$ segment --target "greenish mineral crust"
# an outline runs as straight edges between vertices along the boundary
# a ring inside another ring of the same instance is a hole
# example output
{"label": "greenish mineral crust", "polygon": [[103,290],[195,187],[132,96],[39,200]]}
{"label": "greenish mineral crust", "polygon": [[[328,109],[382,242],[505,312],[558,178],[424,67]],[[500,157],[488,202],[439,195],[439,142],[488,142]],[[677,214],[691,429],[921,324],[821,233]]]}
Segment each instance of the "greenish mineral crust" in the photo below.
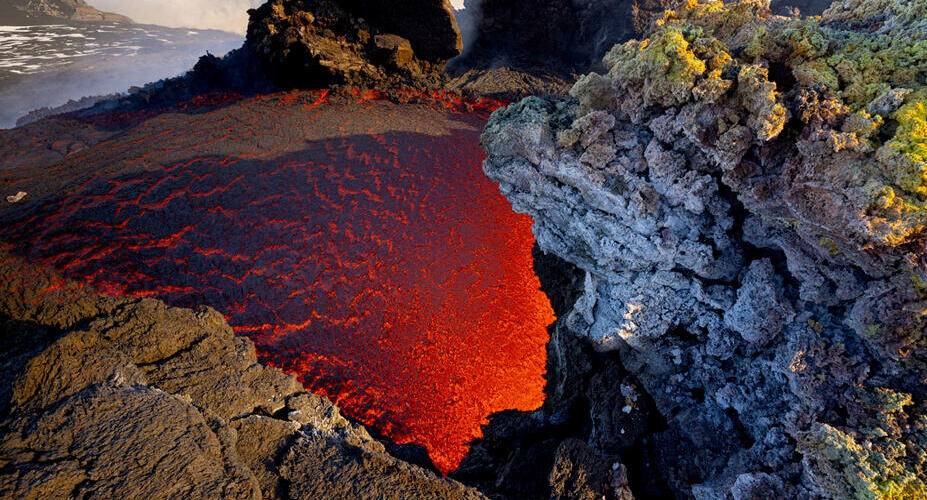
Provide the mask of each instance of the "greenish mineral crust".
{"label": "greenish mineral crust", "polygon": [[[923,415],[909,422],[905,408],[914,404],[909,394],[897,393],[889,389],[880,388],[873,391],[859,390],[859,399],[875,411],[877,425],[857,429],[858,434],[865,436],[860,442],[851,434],[826,424],[817,423],[799,440],[798,448],[805,456],[806,470],[815,477],[816,484],[823,485],[836,498],[849,498],[863,500],[889,499],[896,500],[927,498],[927,486],[924,482],[923,470],[927,457],[923,449],[925,425],[927,421]],[[900,438],[903,429],[919,429],[913,434],[906,438],[919,444],[920,448]]]}
{"label": "greenish mineral crust", "polygon": [[[733,87],[739,101],[732,111],[739,114],[755,137],[766,142],[777,138],[790,118],[800,120],[808,131],[817,133],[822,152],[834,158],[829,169],[816,169],[815,177],[832,184],[845,183],[852,218],[870,229],[864,236],[871,244],[897,246],[916,239],[927,226],[927,94],[925,83],[927,72],[927,1],[889,2],[882,0],[861,0],[836,3],[819,18],[795,19],[771,15],[762,0],[745,1],[725,6],[720,2],[701,3],[692,0],[665,14],[649,38],[618,46],[605,57],[610,77],[618,88],[641,90],[644,104],[657,106],[712,105]],[[789,113],[789,100],[801,91],[810,101]],[[714,124],[721,134],[735,124],[723,119]],[[770,79],[769,68],[790,76],[787,81]]]}

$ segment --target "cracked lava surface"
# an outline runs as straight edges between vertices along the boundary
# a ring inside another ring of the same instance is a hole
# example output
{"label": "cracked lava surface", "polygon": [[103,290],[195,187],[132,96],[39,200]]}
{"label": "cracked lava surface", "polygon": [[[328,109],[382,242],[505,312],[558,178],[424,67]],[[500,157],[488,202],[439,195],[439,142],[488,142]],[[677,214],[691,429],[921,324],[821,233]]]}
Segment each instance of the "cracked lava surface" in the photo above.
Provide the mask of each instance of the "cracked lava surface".
{"label": "cracked lava surface", "polygon": [[0,239],[13,252],[112,294],[154,296],[179,306],[210,305],[226,315],[236,331],[253,339],[264,361],[296,374],[309,390],[329,396],[348,414],[398,442],[422,444],[443,473],[456,467],[490,413],[507,409],[534,410],[543,402],[546,330],[554,315],[532,269],[530,218],[514,213],[495,185],[481,174],[478,138],[490,105],[473,106],[448,95],[417,96],[412,103],[397,104],[367,93],[336,97],[319,92],[295,92],[245,99],[220,99],[222,106],[192,112],[183,107],[158,114],[114,115],[99,120],[58,118],[0,134],[0,184],[5,191],[30,193],[25,202],[0,208]]}

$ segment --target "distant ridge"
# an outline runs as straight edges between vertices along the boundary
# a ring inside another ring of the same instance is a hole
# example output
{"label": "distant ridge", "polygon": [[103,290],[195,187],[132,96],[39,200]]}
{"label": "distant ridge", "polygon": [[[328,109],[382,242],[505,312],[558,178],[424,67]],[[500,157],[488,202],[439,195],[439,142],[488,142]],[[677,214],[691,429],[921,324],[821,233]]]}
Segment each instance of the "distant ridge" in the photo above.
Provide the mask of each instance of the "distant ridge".
{"label": "distant ridge", "polygon": [[117,14],[100,11],[90,6],[84,0],[0,0],[0,24],[13,25],[27,25],[42,24],[65,21],[78,22],[93,22],[105,21],[129,23],[133,22],[130,18]]}

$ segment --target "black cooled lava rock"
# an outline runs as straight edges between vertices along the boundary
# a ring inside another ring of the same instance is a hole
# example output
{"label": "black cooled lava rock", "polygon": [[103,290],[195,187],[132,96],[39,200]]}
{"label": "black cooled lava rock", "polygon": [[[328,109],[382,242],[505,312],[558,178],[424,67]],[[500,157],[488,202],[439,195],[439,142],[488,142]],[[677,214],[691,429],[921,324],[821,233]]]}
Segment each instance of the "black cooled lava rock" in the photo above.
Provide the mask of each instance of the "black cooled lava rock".
{"label": "black cooled lava rock", "polygon": [[420,0],[405,2],[388,2],[384,0],[271,0],[250,13],[246,48],[260,63],[269,78],[281,87],[320,88],[336,85],[382,88],[404,85],[420,88],[436,88],[442,85],[444,62],[460,53],[462,46],[458,27],[449,0]]}

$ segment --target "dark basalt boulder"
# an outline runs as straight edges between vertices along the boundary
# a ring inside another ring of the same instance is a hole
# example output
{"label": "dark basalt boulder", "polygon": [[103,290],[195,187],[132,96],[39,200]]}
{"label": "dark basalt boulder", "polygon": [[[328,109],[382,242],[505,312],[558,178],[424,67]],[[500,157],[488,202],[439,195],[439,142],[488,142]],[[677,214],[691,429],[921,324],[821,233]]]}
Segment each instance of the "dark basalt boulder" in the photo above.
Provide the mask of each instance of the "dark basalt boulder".
{"label": "dark basalt boulder", "polygon": [[466,0],[461,23],[466,32],[466,47],[462,55],[448,63],[448,72],[452,78],[450,87],[456,91],[503,98],[518,98],[528,95],[566,96],[577,74],[600,69],[602,56],[614,45],[640,35],[649,25],[653,16],[674,5],[677,0]]}
{"label": "dark basalt boulder", "polygon": [[385,88],[402,85],[424,88],[439,88],[444,82],[444,62],[460,53],[462,46],[458,27],[448,0],[424,0],[412,2],[388,2],[381,0],[350,0],[344,1],[322,0],[272,0],[251,12],[245,49],[257,59],[271,81],[283,87],[318,88],[340,85]]}
{"label": "dark basalt boulder", "polygon": [[399,2],[388,0],[350,0],[345,3],[354,14],[367,19],[373,24],[388,32],[399,35],[409,40],[417,56],[425,60],[435,62],[444,61],[460,54],[463,47],[453,8],[448,0],[408,0]]}

